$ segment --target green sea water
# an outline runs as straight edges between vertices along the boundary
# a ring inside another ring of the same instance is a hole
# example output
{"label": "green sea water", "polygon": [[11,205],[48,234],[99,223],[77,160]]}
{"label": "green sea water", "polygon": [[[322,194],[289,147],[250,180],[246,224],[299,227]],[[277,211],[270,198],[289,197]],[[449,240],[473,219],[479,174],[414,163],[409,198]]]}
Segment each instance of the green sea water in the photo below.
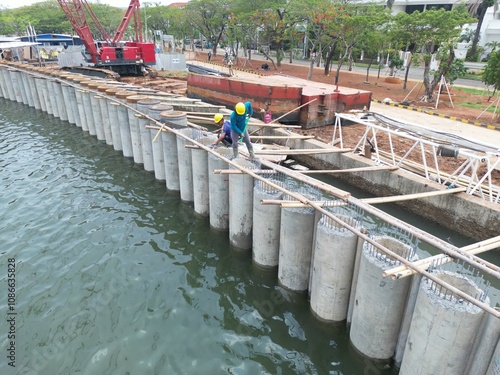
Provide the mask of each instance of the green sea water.
{"label": "green sea water", "polygon": [[[252,265],[250,254],[235,251],[229,246],[228,234],[210,230],[208,219],[195,214],[192,205],[181,202],[178,192],[170,192],[149,173],[102,142],[79,129],[44,113],[0,98],[0,374],[80,374],[84,375],[117,374],[123,375],[176,374],[294,374],[397,375],[397,370],[368,360],[357,354],[349,343],[347,330],[343,324],[337,326],[321,323],[312,316],[306,295],[291,293],[278,286],[276,270],[264,271]],[[11,279],[15,279],[13,296],[8,294]]]}

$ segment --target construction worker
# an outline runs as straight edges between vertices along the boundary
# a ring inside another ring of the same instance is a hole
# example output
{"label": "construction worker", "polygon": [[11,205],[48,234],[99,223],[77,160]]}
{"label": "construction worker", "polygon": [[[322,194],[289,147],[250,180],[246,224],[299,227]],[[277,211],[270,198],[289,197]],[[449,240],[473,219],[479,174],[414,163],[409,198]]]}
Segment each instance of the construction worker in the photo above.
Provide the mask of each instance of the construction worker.
{"label": "construction worker", "polygon": [[220,132],[218,135],[218,139],[211,145],[216,146],[221,142],[226,146],[228,146],[228,147],[232,145],[231,133],[231,129],[230,122],[228,121],[224,121],[224,119],[223,115],[218,113],[214,115],[214,120],[215,124],[221,127]]}
{"label": "construction worker", "polygon": [[234,110],[230,116],[230,121],[231,135],[233,151],[234,158],[237,158],[239,154],[238,151],[238,141],[242,139],[247,147],[249,153],[252,160],[255,157],[252,145],[250,141],[250,137],[247,128],[248,122],[250,118],[253,114],[253,109],[251,104],[249,101],[245,103],[240,102],[236,104]]}

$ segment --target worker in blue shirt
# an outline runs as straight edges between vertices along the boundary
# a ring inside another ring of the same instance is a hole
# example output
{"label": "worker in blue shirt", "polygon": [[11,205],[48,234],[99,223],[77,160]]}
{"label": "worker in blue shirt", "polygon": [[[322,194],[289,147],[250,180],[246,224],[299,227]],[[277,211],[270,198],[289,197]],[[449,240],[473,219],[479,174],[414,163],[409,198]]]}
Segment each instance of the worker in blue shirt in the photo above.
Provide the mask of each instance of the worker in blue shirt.
{"label": "worker in blue shirt", "polygon": [[214,115],[214,120],[215,124],[221,127],[220,131],[218,135],[218,139],[211,145],[215,146],[221,142],[226,146],[228,146],[228,147],[232,145],[231,132],[230,122],[228,121],[224,121],[224,118],[222,114],[218,113]]}
{"label": "worker in blue shirt", "polygon": [[250,141],[250,137],[247,128],[248,122],[250,118],[253,114],[253,109],[251,104],[249,101],[245,103],[240,102],[235,105],[235,110],[231,113],[230,118],[230,123],[233,152],[234,157],[237,158],[239,154],[238,151],[238,141],[242,139],[244,142],[252,159],[255,157],[252,145]]}

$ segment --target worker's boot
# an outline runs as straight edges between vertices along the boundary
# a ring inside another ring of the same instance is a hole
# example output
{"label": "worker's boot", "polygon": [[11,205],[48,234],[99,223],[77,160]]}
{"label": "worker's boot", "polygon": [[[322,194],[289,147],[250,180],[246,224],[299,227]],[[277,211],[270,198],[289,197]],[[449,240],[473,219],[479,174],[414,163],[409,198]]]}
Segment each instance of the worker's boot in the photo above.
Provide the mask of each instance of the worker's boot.
{"label": "worker's boot", "polygon": [[239,154],[238,150],[237,148],[233,148],[233,157],[234,159],[238,158]]}
{"label": "worker's boot", "polygon": [[255,155],[254,151],[252,147],[248,148],[248,149],[250,157],[250,159],[255,159]]}

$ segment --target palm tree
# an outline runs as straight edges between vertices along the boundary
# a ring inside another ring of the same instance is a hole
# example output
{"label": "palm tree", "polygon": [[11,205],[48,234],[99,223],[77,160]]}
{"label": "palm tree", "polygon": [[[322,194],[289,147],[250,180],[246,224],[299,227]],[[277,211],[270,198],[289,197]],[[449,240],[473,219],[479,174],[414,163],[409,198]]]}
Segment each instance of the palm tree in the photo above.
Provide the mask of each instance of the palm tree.
{"label": "palm tree", "polygon": [[473,17],[477,18],[478,21],[471,47],[468,52],[468,57],[474,56],[476,53],[479,40],[480,33],[482,25],[486,12],[488,8],[494,5],[497,0],[468,0],[466,4],[469,14]]}

